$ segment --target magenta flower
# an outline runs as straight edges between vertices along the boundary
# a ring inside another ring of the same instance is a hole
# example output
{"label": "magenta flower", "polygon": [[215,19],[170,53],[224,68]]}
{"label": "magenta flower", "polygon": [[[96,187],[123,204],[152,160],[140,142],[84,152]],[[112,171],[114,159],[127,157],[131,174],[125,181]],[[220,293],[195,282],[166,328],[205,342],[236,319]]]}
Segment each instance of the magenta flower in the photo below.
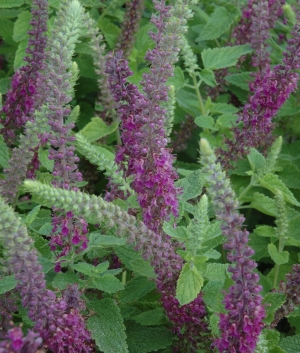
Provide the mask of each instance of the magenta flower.
{"label": "magenta flower", "polygon": [[263,289],[258,283],[260,276],[252,271],[258,266],[251,258],[255,251],[248,245],[248,238],[249,232],[242,228],[245,218],[236,211],[238,204],[235,194],[230,185],[230,181],[226,178],[226,174],[222,170],[220,164],[216,162],[216,156],[210,148],[207,141],[202,139],[200,143],[203,167],[203,171],[206,175],[207,188],[208,194],[212,197],[212,202],[217,219],[223,221],[221,228],[223,234],[226,238],[223,248],[228,251],[227,260],[235,265],[229,266],[228,270],[232,275],[232,279],[235,283],[230,288],[224,300],[225,308],[228,312],[224,314],[220,314],[220,319],[219,326],[221,331],[222,337],[215,340],[214,345],[219,349],[221,353],[253,353],[255,349],[260,333],[263,327],[263,320],[265,316],[265,311],[262,305],[262,298],[258,293]]}

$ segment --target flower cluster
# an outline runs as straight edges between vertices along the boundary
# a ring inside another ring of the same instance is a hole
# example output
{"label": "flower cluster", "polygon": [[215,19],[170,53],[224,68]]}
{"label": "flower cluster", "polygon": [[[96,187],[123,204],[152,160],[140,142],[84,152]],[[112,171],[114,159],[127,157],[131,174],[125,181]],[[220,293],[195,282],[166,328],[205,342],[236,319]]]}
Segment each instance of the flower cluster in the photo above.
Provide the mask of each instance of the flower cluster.
{"label": "flower cluster", "polygon": [[280,320],[285,317],[294,310],[295,306],[300,306],[300,264],[295,264],[292,268],[292,272],[286,275],[286,282],[281,282],[279,286],[279,292],[286,294],[286,300],[284,304],[276,311],[274,315],[274,319],[271,325],[271,327],[275,328]]}
{"label": "flower cluster", "polygon": [[123,52],[126,59],[130,54],[134,43],[135,37],[134,37],[138,30],[139,29],[140,21],[144,7],[144,0],[132,0],[126,3],[126,9],[125,18],[122,24],[120,33],[115,49],[124,51]]}
{"label": "flower cluster", "polygon": [[36,251],[31,249],[33,241],[28,235],[26,228],[22,223],[20,219],[16,217],[12,209],[1,199],[0,203],[1,217],[0,238],[6,250],[7,261],[13,272],[17,281],[16,289],[20,292],[23,307],[28,309],[28,317],[35,322],[34,330],[40,335],[43,340],[44,346],[57,353],[87,353],[91,351],[90,343],[91,339],[89,334],[85,327],[84,320],[76,309],[67,310],[68,306],[65,300],[61,299],[57,299],[54,292],[47,290],[42,267],[39,263]]}
{"label": "flower cluster", "polygon": [[[47,63],[47,83],[46,81],[48,95],[46,100],[49,105],[49,112],[48,117],[51,130],[48,134],[48,141],[51,145],[49,152],[49,159],[54,161],[54,165],[52,175],[55,177],[52,183],[55,187],[77,190],[76,182],[82,182],[82,176],[78,169],[77,163],[80,159],[74,154],[75,148],[72,144],[75,140],[75,136],[71,136],[71,130],[74,126],[74,122],[65,122],[65,118],[70,114],[70,110],[67,105],[71,100],[72,90],[78,75],[78,69],[76,64],[72,64],[72,56],[74,52],[75,45],[82,30],[85,17],[83,8],[77,0],[63,2],[55,21],[51,37],[49,44],[51,49]],[[87,248],[87,223],[81,218],[74,218],[70,211],[67,215],[61,214],[59,209],[54,208],[55,215],[53,217],[53,235],[50,242],[51,249],[55,250],[59,247],[63,248],[57,257],[60,257],[68,254],[71,249],[78,252]],[[61,270],[60,263],[57,263],[55,269],[58,273]]]}
{"label": "flower cluster", "polygon": [[[128,168],[126,172],[126,176],[134,176],[134,180],[131,185],[134,190],[138,195],[138,200],[143,211],[143,218],[146,225],[151,229],[156,231],[160,228],[163,221],[172,213],[176,216],[178,215],[178,203],[176,197],[178,191],[173,183],[177,176],[172,167],[173,157],[166,146],[167,142],[164,129],[164,121],[162,117],[156,121],[151,119],[147,114],[149,110],[149,102],[145,96],[140,93],[135,85],[126,82],[128,76],[132,74],[129,69],[127,62],[122,58],[122,52],[118,51],[114,56],[110,56],[107,61],[107,71],[110,75],[109,80],[111,89],[117,102],[121,103],[118,109],[122,123],[122,138],[124,146],[119,147],[116,157],[117,164],[128,162]],[[160,107],[158,105],[155,110],[160,111]]]}
{"label": "flower cluster", "polygon": [[8,331],[7,335],[7,339],[1,342],[0,343],[0,353],[42,353],[42,351],[38,349],[42,342],[42,340],[37,333],[33,332],[34,331],[29,330],[25,338],[22,331],[20,327],[14,327]]}
{"label": "flower cluster", "polygon": [[39,202],[47,207],[53,202],[60,208],[65,209],[72,209],[75,215],[81,215],[91,222],[95,224],[105,220],[108,226],[118,226],[117,231],[120,234],[127,234],[127,243],[135,245],[134,249],[141,252],[144,259],[149,260],[152,267],[157,275],[156,281],[157,287],[162,295],[162,303],[165,309],[167,315],[173,325],[173,329],[180,339],[178,343],[178,352],[186,351],[181,347],[191,347],[194,353],[205,340],[203,336],[208,330],[208,326],[204,319],[206,312],[201,294],[191,303],[181,306],[175,296],[175,292],[176,284],[183,262],[180,256],[176,254],[176,248],[169,238],[163,239],[162,235],[149,230],[146,225],[124,211],[114,204],[104,201],[101,197],[92,196],[79,192],[58,189],[54,189],[47,185],[34,181],[25,181],[25,188],[39,198]]}
{"label": "flower cluster", "polygon": [[297,87],[299,76],[296,70],[300,68],[300,28],[298,22],[291,32],[292,38],[288,40],[287,50],[284,54],[283,64],[277,65],[272,69],[267,68],[262,76],[256,76],[255,80],[249,84],[252,94],[239,116],[238,121],[243,123],[242,128],[237,127],[233,128],[234,136],[232,140],[226,139],[225,141],[228,147],[228,151],[218,150],[222,160],[223,167],[229,167],[231,162],[236,160],[246,154],[251,147],[256,148],[266,148],[272,142],[271,133],[274,127],[272,120],[282,105],[286,102],[290,95]]}
{"label": "flower cluster", "polygon": [[222,233],[226,238],[223,248],[229,251],[226,259],[236,265],[228,267],[228,271],[232,273],[232,279],[235,283],[230,288],[224,300],[225,309],[229,311],[225,314],[220,314],[220,321],[219,326],[223,336],[213,343],[221,352],[236,353],[253,353],[255,349],[259,335],[263,327],[263,320],[265,316],[265,311],[262,305],[262,298],[258,293],[263,289],[258,283],[260,276],[253,271],[257,265],[251,258],[255,251],[248,244],[248,233],[245,229],[241,229],[245,219],[236,211],[238,204],[235,194],[230,185],[230,181],[222,170],[220,164],[216,162],[216,157],[206,140],[202,139],[200,143],[201,153],[202,157],[203,171],[206,175],[206,181],[208,186],[207,190],[211,197],[217,219],[221,220],[223,223],[221,227]]}
{"label": "flower cluster", "polygon": [[8,92],[5,104],[3,105],[2,110],[6,115],[5,121],[3,123],[4,127],[2,133],[6,140],[12,144],[15,140],[15,130],[23,127],[26,122],[32,117],[34,110],[40,106],[43,100],[38,88],[42,82],[42,77],[41,73],[45,67],[45,50],[47,43],[47,39],[45,34],[47,30],[48,10],[48,0],[34,0],[32,4],[32,8],[31,12],[33,17],[30,22],[32,27],[29,32],[28,47],[26,51],[28,55],[23,60],[29,64],[20,68],[14,75],[12,81],[12,89]]}

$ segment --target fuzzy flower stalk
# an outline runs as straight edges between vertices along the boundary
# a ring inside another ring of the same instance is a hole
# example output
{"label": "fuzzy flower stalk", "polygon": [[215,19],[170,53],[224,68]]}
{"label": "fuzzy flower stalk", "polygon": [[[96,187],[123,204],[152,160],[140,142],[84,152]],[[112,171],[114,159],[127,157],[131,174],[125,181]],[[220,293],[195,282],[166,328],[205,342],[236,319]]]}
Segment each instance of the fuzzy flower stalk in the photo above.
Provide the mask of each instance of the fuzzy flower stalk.
{"label": "fuzzy flower stalk", "polygon": [[145,94],[140,93],[136,86],[126,82],[128,77],[132,75],[121,51],[116,52],[115,56],[111,55],[108,57],[106,71],[109,75],[110,88],[118,105],[118,113],[122,122],[121,128],[123,146],[119,147],[115,161],[125,169],[127,164],[126,176],[134,176],[132,187],[138,195],[138,200],[143,211],[143,220],[150,229],[156,232],[160,231],[163,221],[169,218],[170,214],[178,217],[178,204],[177,197],[179,190],[173,185],[177,175],[172,165],[174,159],[170,151],[167,147],[168,140],[165,129],[167,117],[165,109],[161,105],[168,100],[168,89],[165,84],[168,78],[173,75],[173,64],[177,61],[181,36],[185,31],[186,18],[191,18],[191,13],[186,3],[178,1],[176,7],[166,6],[164,0],[160,2],[154,0],[154,6],[159,15],[153,15],[151,21],[157,27],[157,33],[150,32],[151,37],[155,42],[155,48],[147,52],[145,58],[152,64],[149,73],[143,74],[142,86]]}
{"label": "fuzzy flower stalk", "polygon": [[8,331],[7,339],[1,342],[0,343],[0,353],[42,353],[42,350],[39,350],[40,345],[41,347],[42,340],[37,333],[33,332],[30,329],[25,337],[20,327],[14,327]]}
{"label": "fuzzy flower stalk", "polygon": [[86,353],[91,352],[91,339],[84,322],[77,309],[68,310],[67,303],[62,299],[57,299],[55,293],[46,289],[46,285],[42,268],[38,261],[37,253],[33,249],[33,240],[29,237],[26,227],[22,223],[21,219],[17,217],[11,208],[5,204],[1,197],[0,202],[1,219],[0,226],[0,239],[5,249],[5,256],[17,282],[16,289],[20,292],[23,307],[28,309],[28,317],[35,322],[34,331],[38,333],[43,340],[43,346],[57,353]]}
{"label": "fuzzy flower stalk", "polygon": [[[77,64],[72,63],[72,56],[74,53],[75,47],[84,25],[85,21],[85,17],[83,8],[77,0],[68,1],[64,0],[58,13],[53,28],[50,41],[51,49],[47,63],[47,89],[48,93],[47,102],[49,106],[49,112],[48,117],[51,130],[48,134],[48,140],[50,144],[49,157],[54,163],[53,171],[52,175],[55,177],[52,183],[55,187],[77,190],[76,183],[82,181],[82,176],[78,169],[77,163],[80,159],[73,154],[75,150],[74,143],[75,137],[71,135],[71,130],[75,125],[71,118],[78,114],[78,108],[70,116],[70,110],[68,104],[72,98],[73,88],[78,76],[78,69]],[[66,255],[72,250],[78,252],[87,248],[87,224],[84,219],[73,216],[72,212],[68,212],[65,216],[59,209],[54,208],[53,225],[53,236],[51,237],[50,246],[53,251],[59,247],[62,249],[58,256],[59,257]],[[59,262],[54,269],[59,272],[61,268]],[[68,116],[70,121],[65,121]]]}
{"label": "fuzzy flower stalk", "polygon": [[242,122],[243,126],[233,128],[234,137],[230,140],[226,138],[225,142],[227,146],[227,151],[219,149],[218,153],[224,167],[230,168],[230,161],[235,161],[247,153],[251,147],[266,149],[272,140],[272,132],[274,128],[274,124],[272,120],[276,115],[278,111],[287,100],[292,92],[297,88],[297,84],[299,79],[299,74],[295,71],[300,68],[300,36],[299,15],[297,15],[298,20],[291,33],[292,38],[288,40],[288,44],[282,64],[277,65],[272,69],[265,69],[263,77],[257,76],[255,80],[249,84],[250,90],[252,94],[239,115],[237,122]]}
{"label": "fuzzy flower stalk", "polygon": [[128,244],[134,245],[134,249],[141,252],[144,259],[149,260],[157,276],[155,280],[158,288],[162,295],[162,303],[165,309],[167,315],[173,326],[173,331],[179,338],[175,352],[182,353],[188,349],[194,353],[206,343],[207,339],[204,335],[208,333],[207,323],[205,321],[206,312],[201,294],[191,303],[181,306],[175,296],[176,283],[183,265],[183,261],[180,256],[176,254],[174,247],[170,239],[162,239],[161,234],[156,233],[149,229],[145,224],[129,214],[114,204],[94,195],[90,195],[77,191],[70,191],[51,187],[36,181],[27,180],[24,184],[26,190],[33,194],[35,200],[45,206],[50,207],[54,204],[58,207],[65,210],[71,210],[75,216],[82,216],[89,222],[93,224],[99,224],[104,220],[109,228],[117,226],[116,232],[120,236],[126,236]]}
{"label": "fuzzy flower stalk", "polygon": [[122,50],[126,59],[129,56],[133,47],[135,39],[135,35],[138,31],[142,15],[144,8],[144,0],[131,0],[126,3],[126,11],[124,20],[122,24],[120,33],[115,49],[118,50]]}
{"label": "fuzzy flower stalk", "polygon": [[32,18],[30,22],[31,28],[28,33],[29,37],[28,42],[27,55],[24,59],[27,64],[19,69],[14,75],[12,81],[12,88],[7,94],[6,101],[2,108],[2,112],[7,116],[2,123],[4,127],[2,130],[2,134],[7,142],[11,143],[15,143],[15,130],[22,128],[27,121],[32,118],[35,109],[39,108],[42,98],[38,88],[42,83],[42,77],[41,73],[45,67],[45,51],[47,43],[46,33],[47,29],[48,11],[48,0],[33,0],[31,9]]}
{"label": "fuzzy flower stalk", "polygon": [[228,251],[227,260],[235,265],[229,266],[228,270],[232,275],[232,279],[235,283],[230,288],[224,300],[226,314],[220,314],[220,318],[219,327],[222,333],[222,337],[217,339],[214,343],[221,353],[253,353],[263,326],[263,320],[265,316],[265,311],[262,305],[262,297],[258,294],[263,288],[258,284],[259,275],[253,272],[257,265],[251,258],[255,251],[248,244],[248,238],[249,232],[242,228],[244,217],[237,212],[238,203],[236,199],[235,194],[230,185],[230,181],[222,170],[220,165],[216,160],[216,156],[205,139],[201,139],[200,143],[201,155],[201,161],[206,178],[207,190],[212,199],[212,203],[214,208],[217,219],[222,221],[221,230],[227,241],[223,244],[223,248]]}

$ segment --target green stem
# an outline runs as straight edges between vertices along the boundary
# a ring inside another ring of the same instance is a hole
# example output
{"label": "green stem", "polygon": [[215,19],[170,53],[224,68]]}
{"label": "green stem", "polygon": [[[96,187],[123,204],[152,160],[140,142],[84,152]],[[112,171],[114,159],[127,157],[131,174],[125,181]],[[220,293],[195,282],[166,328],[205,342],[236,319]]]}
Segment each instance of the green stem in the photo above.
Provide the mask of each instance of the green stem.
{"label": "green stem", "polygon": [[122,274],[122,283],[125,287],[126,281],[127,272],[125,269]]}
{"label": "green stem", "polygon": [[205,109],[202,98],[200,92],[199,86],[196,77],[195,73],[193,72],[191,75],[193,82],[194,87],[198,100],[200,107],[200,108],[202,115],[205,115]]}
{"label": "green stem", "polygon": [[251,176],[251,179],[249,184],[239,196],[237,199],[239,200],[237,201],[241,201],[242,199],[253,186],[255,186],[253,176]]}

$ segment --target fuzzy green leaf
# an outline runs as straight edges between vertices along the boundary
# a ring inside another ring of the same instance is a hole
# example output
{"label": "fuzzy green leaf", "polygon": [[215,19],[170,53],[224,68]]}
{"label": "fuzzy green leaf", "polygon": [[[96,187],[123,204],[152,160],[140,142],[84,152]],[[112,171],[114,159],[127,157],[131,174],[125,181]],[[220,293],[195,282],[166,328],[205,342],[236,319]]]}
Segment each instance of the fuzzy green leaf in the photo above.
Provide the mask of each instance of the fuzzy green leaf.
{"label": "fuzzy green leaf", "polygon": [[257,192],[253,194],[253,198],[251,202],[250,206],[265,214],[276,217],[275,216],[277,215],[277,212],[275,204],[275,200],[260,193]]}
{"label": "fuzzy green leaf", "polygon": [[218,129],[214,127],[215,123],[214,119],[210,116],[206,116],[202,115],[200,116],[198,116],[195,120],[195,124],[202,128],[207,129],[211,129],[209,130],[215,131]]}
{"label": "fuzzy green leaf", "polygon": [[206,278],[211,281],[225,281],[226,277],[226,273],[228,265],[216,263],[208,263],[206,271],[204,275],[205,277]]}
{"label": "fuzzy green leaf", "polygon": [[229,114],[225,114],[220,116],[219,116],[216,122],[216,126],[222,126],[220,127],[230,128],[236,125],[237,117],[237,115]]}
{"label": "fuzzy green leaf", "polygon": [[4,278],[1,278],[0,285],[0,294],[6,293],[7,292],[13,289],[14,289],[17,284],[17,280],[13,277],[15,276],[13,275],[9,276],[5,276]]}
{"label": "fuzzy green leaf", "polygon": [[112,236],[103,235],[98,232],[93,232],[89,234],[89,239],[88,248],[90,249],[103,248],[117,246],[121,246],[126,244],[126,239],[124,238],[120,238]]}
{"label": "fuzzy green leaf", "polygon": [[47,236],[51,235],[53,227],[52,223],[48,222],[44,224],[39,230],[39,234]]}
{"label": "fuzzy green leaf", "polygon": [[11,79],[9,78],[1,78],[0,81],[0,94],[6,94],[8,91],[10,85]]}
{"label": "fuzzy green leaf", "polygon": [[199,74],[201,79],[208,85],[212,87],[215,87],[217,84],[214,73],[212,70],[208,69],[203,69]]}
{"label": "fuzzy green leaf", "polygon": [[19,7],[24,4],[24,0],[1,0],[0,3],[0,8],[8,8]]}
{"label": "fuzzy green leaf", "polygon": [[235,20],[238,13],[237,9],[234,13],[229,13],[225,7],[217,7],[212,14],[204,27],[197,40],[197,41],[218,39],[218,38],[227,31]]}
{"label": "fuzzy green leaf", "polygon": [[224,79],[231,84],[232,84],[246,91],[249,91],[249,83],[252,79],[249,72],[242,72],[244,73],[234,74],[230,75],[225,77]]}
{"label": "fuzzy green leaf", "polygon": [[135,272],[135,273],[148,278],[155,278],[156,276],[153,269],[150,264],[149,261],[144,260],[140,253],[137,252],[133,250],[130,246],[126,245],[123,246],[117,247],[116,246],[115,251],[116,255],[120,258],[121,262],[130,270]]}
{"label": "fuzzy green leaf", "polygon": [[154,308],[156,309],[146,311],[139,314],[133,317],[132,319],[136,322],[140,324],[145,326],[149,326],[162,325],[167,323],[167,320],[165,316],[164,311],[162,308]]}
{"label": "fuzzy green leaf", "polygon": [[63,290],[69,285],[71,285],[75,283],[79,283],[79,279],[75,273],[73,272],[68,271],[68,272],[56,274],[52,282],[52,286],[61,290]]}
{"label": "fuzzy green leaf", "polygon": [[287,263],[289,259],[289,252],[287,251],[283,251],[280,253],[278,252],[277,247],[273,244],[269,244],[268,247],[268,251],[272,259],[277,265],[281,265]]}
{"label": "fuzzy green leaf", "polygon": [[92,142],[97,140],[114,132],[118,127],[118,123],[114,123],[108,126],[105,123],[102,119],[97,117],[93,117],[90,123],[87,124],[80,132],[86,139],[88,142]]}
{"label": "fuzzy green leaf", "polygon": [[114,276],[109,274],[105,274],[105,275],[99,278],[95,278],[93,281],[93,287],[94,287],[100,290],[112,294],[110,293],[115,293],[119,291],[124,289],[124,286],[121,281]]}
{"label": "fuzzy green leaf", "polygon": [[136,301],[143,297],[147,294],[154,290],[156,286],[154,282],[150,281],[146,278],[137,276],[132,279],[128,282],[126,283],[125,288],[126,289],[121,292],[120,293],[120,297],[119,295],[120,302],[125,303]]}
{"label": "fuzzy green leaf", "polygon": [[126,331],[128,338],[127,340],[130,353],[145,353],[157,351],[160,349],[170,346],[174,337],[169,329],[165,327],[146,327],[130,321],[126,326]]}
{"label": "fuzzy green leaf", "polygon": [[23,11],[18,17],[14,25],[13,36],[13,40],[16,42],[18,42],[26,38],[27,38],[27,33],[30,28],[30,23],[31,17],[32,17],[30,12],[28,11]]}
{"label": "fuzzy green leaf", "polygon": [[187,201],[194,198],[198,196],[202,193],[202,188],[204,184],[204,179],[203,174],[201,170],[195,170],[187,177],[179,180],[176,184],[183,189],[183,193],[180,195],[180,199],[184,201]]}
{"label": "fuzzy green leaf", "polygon": [[[84,262],[80,262],[80,263],[75,264],[72,266],[74,270],[75,270],[81,273],[86,275],[93,276],[97,275],[96,268],[96,267],[90,264]],[[108,268],[109,264],[110,263],[106,262],[106,269]]]}
{"label": "fuzzy green leaf", "polygon": [[181,306],[189,303],[195,299],[199,293],[203,285],[204,281],[202,276],[197,270],[194,265],[191,269],[190,264],[186,263],[182,269],[177,283],[176,292],[176,296]]}
{"label": "fuzzy green leaf", "polygon": [[282,180],[285,185],[290,188],[300,189],[300,169],[290,161],[285,161],[281,160],[276,166],[282,168],[282,171],[278,173],[278,177]]}
{"label": "fuzzy green leaf", "polygon": [[4,141],[4,139],[2,135],[0,135],[0,165],[4,168],[8,168],[9,166],[8,162],[9,160],[9,156],[8,149]]}
{"label": "fuzzy green leaf", "polygon": [[238,110],[237,108],[230,104],[222,103],[212,103],[211,106],[211,113],[214,114],[234,114],[238,112]]}
{"label": "fuzzy green leaf", "polygon": [[31,225],[35,220],[36,219],[41,207],[41,205],[37,205],[39,206],[34,207],[27,215],[25,219],[25,222],[27,226]]}
{"label": "fuzzy green leaf", "polygon": [[178,66],[176,66],[174,70],[174,75],[170,77],[167,81],[167,85],[172,85],[176,88],[174,89],[177,90],[185,86],[185,85],[187,81],[185,80],[184,73],[180,67]]}
{"label": "fuzzy green leaf", "polygon": [[224,295],[222,291],[223,290],[224,282],[222,281],[209,281],[205,286],[202,291],[203,293],[203,298],[205,302],[206,305],[214,312],[218,313],[223,312],[225,311],[224,306],[222,303],[223,299],[224,299]]}
{"label": "fuzzy green leaf", "polygon": [[285,301],[286,299],[286,297],[284,293],[267,293],[264,298],[263,303],[267,303],[268,305],[267,304],[265,308],[266,310],[266,317],[264,321],[268,324],[270,324],[273,320],[275,311],[281,307]]}
{"label": "fuzzy green leaf", "polygon": [[23,39],[25,40],[20,41],[16,53],[14,61],[14,68],[15,70],[25,65],[24,58],[26,55],[26,49],[28,46],[28,39]]}
{"label": "fuzzy green leaf", "polygon": [[[4,18],[0,18],[0,35],[4,40],[7,43],[11,45],[16,45],[15,41],[13,39],[13,27],[14,25],[12,21]],[[0,3],[1,5],[1,1]]]}
{"label": "fuzzy green leaf", "polygon": [[275,228],[270,226],[259,226],[253,231],[260,236],[265,237],[276,237],[276,235]]}
{"label": "fuzzy green leaf", "polygon": [[203,50],[201,55],[205,69],[217,70],[218,69],[230,67],[236,65],[237,61],[241,56],[252,52],[254,50],[247,44],[241,45],[228,47],[209,49]]}
{"label": "fuzzy green leaf", "polygon": [[297,200],[292,193],[278,177],[277,175],[273,174],[268,174],[263,177],[264,178],[259,178],[259,181],[261,185],[275,194],[276,194],[277,190],[281,191],[283,195],[285,201],[292,204],[296,206],[300,206],[300,204]]}
{"label": "fuzzy green leaf", "polygon": [[49,153],[49,150],[41,148],[39,148],[38,152],[38,156],[39,160],[43,167],[45,167],[48,171],[53,172],[54,162],[54,160],[50,160],[48,157]]}
{"label": "fuzzy green leaf", "polygon": [[106,298],[99,301],[92,302],[89,306],[92,310],[96,311],[97,315],[89,318],[87,322],[87,327],[96,343],[97,347],[104,353],[129,353],[128,348],[126,341],[125,327],[123,321],[119,308],[113,299],[109,298]]}
{"label": "fuzzy green leaf", "polygon": [[252,148],[250,153],[247,157],[250,164],[252,170],[258,173],[258,175],[261,175],[265,169],[266,165],[266,160],[264,156],[255,149]]}
{"label": "fuzzy green leaf", "polygon": [[299,353],[300,341],[300,335],[295,335],[297,336],[289,336],[284,338],[279,342],[279,346],[283,349],[284,349],[286,353]]}

